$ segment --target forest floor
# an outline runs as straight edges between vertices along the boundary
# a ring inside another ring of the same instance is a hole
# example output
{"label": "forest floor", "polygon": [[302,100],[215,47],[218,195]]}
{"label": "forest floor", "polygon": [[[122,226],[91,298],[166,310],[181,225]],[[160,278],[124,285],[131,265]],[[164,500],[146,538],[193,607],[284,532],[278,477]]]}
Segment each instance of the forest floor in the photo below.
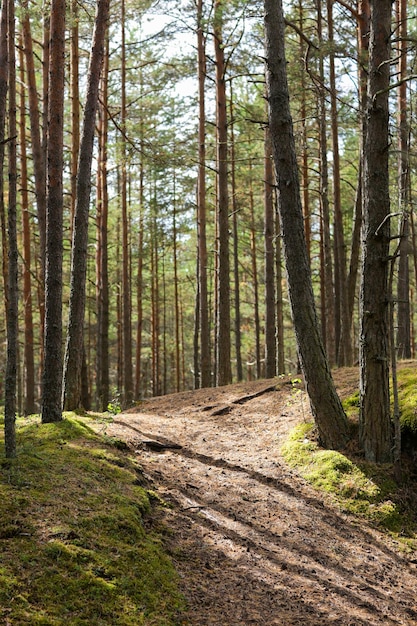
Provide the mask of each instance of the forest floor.
{"label": "forest floor", "polygon": [[[286,465],[279,451],[290,430],[298,423],[311,420],[308,401],[304,392],[288,379],[274,379],[182,393],[146,400],[138,407],[115,417],[114,422],[100,427],[110,436],[125,440],[137,456],[157,495],[172,506],[161,508],[161,527],[167,526],[167,546],[181,579],[181,587],[189,607],[179,624],[197,626],[243,626],[250,625],[315,626],[338,625],[343,626],[417,624],[417,557],[402,553],[398,543],[359,520],[340,511],[330,497],[317,492]],[[340,370],[335,376],[341,396],[351,394],[357,389],[357,370]]]}

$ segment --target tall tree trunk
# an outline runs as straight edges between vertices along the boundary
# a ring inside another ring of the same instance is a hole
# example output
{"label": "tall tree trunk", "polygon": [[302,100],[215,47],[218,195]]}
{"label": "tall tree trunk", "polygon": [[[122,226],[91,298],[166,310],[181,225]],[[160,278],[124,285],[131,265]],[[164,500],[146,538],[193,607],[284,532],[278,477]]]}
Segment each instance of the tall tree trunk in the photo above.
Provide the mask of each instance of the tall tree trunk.
{"label": "tall tree trunk", "polygon": [[[42,140],[39,107],[39,100],[38,96],[32,36],[29,16],[28,1],[24,0],[23,5],[22,30],[27,72],[28,96],[33,165],[35,184],[36,201],[39,232],[39,246],[40,250],[39,254],[41,261],[40,265],[41,269],[41,283],[43,291],[45,255],[46,223],[46,167],[44,147]],[[41,314],[41,318],[42,324],[44,319],[44,304],[42,301]]]}
{"label": "tall tree trunk", "polygon": [[103,59],[109,7],[109,0],[98,0],[87,81],[87,92],[77,174],[76,197],[72,250],[69,313],[66,347],[64,365],[64,384],[63,405],[66,410],[74,410],[80,406],[81,396],[81,374],[83,351],[84,322],[88,241],[88,228],[91,187],[91,174],[96,116],[97,112],[100,77]]}
{"label": "tall tree trunk", "polygon": [[[142,352],[143,314],[143,303],[144,287],[143,272],[144,250],[144,212],[145,208],[144,197],[144,167],[143,158],[141,158],[140,166],[139,183],[140,212],[139,221],[138,250],[137,283],[137,315],[136,338],[136,357],[135,380],[135,396],[137,400],[141,398],[142,394],[142,366],[141,362]],[[143,155],[144,137],[144,131],[142,120],[140,126],[141,155]]]}
{"label": "tall tree trunk", "polygon": [[230,149],[231,181],[232,209],[233,257],[234,295],[234,319],[235,341],[236,369],[237,381],[243,381],[243,374],[241,340],[241,315],[240,292],[239,265],[239,239],[238,218],[239,208],[237,199],[236,170],[235,145],[234,128],[234,99],[233,94],[232,81],[230,81]]}
{"label": "tall tree trunk", "polygon": [[255,216],[252,175],[252,162],[250,159],[249,164],[249,198],[250,220],[250,244],[251,258],[252,278],[254,299],[253,307],[254,317],[255,343],[256,376],[259,380],[261,377],[261,359],[260,336],[259,296],[259,291],[257,261],[256,239]]}
{"label": "tall tree trunk", "polygon": [[173,226],[173,260],[174,282],[174,299],[175,321],[175,389],[178,393],[181,389],[181,338],[179,289],[178,280],[178,262],[177,239],[177,223],[176,190],[176,176],[175,165],[174,163],[173,180],[174,189],[173,192],[172,208]]}
{"label": "tall tree trunk", "polygon": [[31,235],[29,211],[27,164],[26,139],[26,117],[25,113],[26,107],[25,91],[23,87],[25,80],[23,49],[20,45],[19,57],[20,63],[20,79],[21,83],[20,96],[20,129],[21,197],[23,245],[23,294],[24,316],[24,354],[25,376],[24,411],[25,415],[36,413],[35,396],[35,376],[34,353],[34,338],[32,299],[31,262]]}
{"label": "tall tree trunk", "polygon": [[407,98],[407,83],[406,79],[407,71],[407,0],[397,0],[397,19],[399,26],[399,49],[398,72],[400,85],[398,89],[399,151],[398,165],[399,169],[399,201],[402,217],[400,229],[401,237],[399,256],[397,291],[397,306],[398,310],[397,319],[398,325],[397,340],[398,358],[403,359],[411,359],[411,321],[409,287],[409,211],[410,203],[409,192],[410,188],[409,169],[409,132]]}
{"label": "tall tree trunk", "polygon": [[[331,235],[329,192],[328,149],[328,142],[327,137],[328,133],[327,122],[326,97],[324,71],[324,64],[323,55],[319,56],[319,82],[317,86],[318,94],[319,147],[320,153],[320,198],[321,220],[321,235],[323,287],[322,292],[323,301],[322,312],[322,333],[324,338],[327,356],[331,367],[335,365],[337,360],[336,353],[335,300],[334,279]],[[322,23],[322,12],[320,0],[316,0],[317,8],[317,29],[319,42],[323,42]]]}
{"label": "tall tree trunk", "polygon": [[8,199],[8,309],[6,318],[7,330],[7,352],[5,386],[5,395],[4,418],[6,457],[11,458],[16,457],[16,446],[15,423],[17,407],[17,400],[16,395],[17,387],[18,349],[18,257],[17,234],[17,155],[16,150],[17,140],[16,103],[16,70],[15,47],[15,17],[13,0],[9,0],[7,13],[8,23],[8,50],[9,72],[9,105],[8,109],[9,125],[8,150],[9,148]]}
{"label": "tall tree trunk", "polygon": [[279,208],[286,263],[289,295],[300,360],[310,400],[312,412],[318,429],[321,442],[326,448],[341,448],[346,444],[349,434],[347,419],[335,389],[321,339],[316,314],[305,237],[293,128],[290,110],[285,54],[284,33],[284,19],[281,0],[265,0],[266,66],[269,112],[269,120],[279,195]]}
{"label": "tall tree trunk", "polygon": [[71,26],[70,49],[70,89],[71,111],[71,164],[70,162],[71,180],[70,214],[71,216],[70,226],[71,240],[72,240],[76,208],[77,194],[77,184],[78,164],[80,145],[80,107],[79,84],[79,8],[78,0],[71,0]]}
{"label": "tall tree trunk", "polygon": [[7,248],[8,250],[6,220],[4,184],[5,150],[6,140],[6,110],[7,106],[8,74],[9,70],[8,65],[8,37],[7,33],[8,27],[8,0],[2,0],[0,23],[0,210],[1,232],[2,254],[2,273],[5,298],[5,314],[7,319],[7,306],[8,279],[7,277],[8,269]]}
{"label": "tall tree trunk", "polygon": [[125,137],[127,112],[126,101],[126,54],[125,31],[125,0],[122,0],[121,25],[121,47],[122,51],[121,70],[121,126],[123,134],[122,139],[121,193],[122,213],[122,292],[123,314],[123,352],[124,364],[123,362],[124,382],[123,404],[126,408],[133,404],[133,382],[132,349],[131,306],[129,260],[129,222],[127,200],[127,158]]}
{"label": "tall tree trunk", "polygon": [[62,420],[62,274],[63,252],[63,127],[65,72],[65,0],[52,0],[51,4],[48,112],[47,179],[46,257],[44,359],[42,410],[42,422],[56,422]]}
{"label": "tall tree trunk", "polygon": [[[337,101],[335,59],[334,50],[330,51],[329,62],[332,142],[333,162],[333,183],[334,217],[335,271],[336,310],[337,316],[340,321],[340,335],[337,339],[337,359],[339,365],[351,365],[353,358],[351,336],[351,331],[348,318],[347,293],[346,250],[346,244],[344,235],[343,218],[341,202],[339,142]],[[328,35],[330,44],[334,45],[333,0],[327,0]]]}
{"label": "tall tree trunk", "polygon": [[376,462],[389,462],[392,458],[392,439],[390,413],[389,388],[388,268],[389,258],[390,225],[389,221],[390,209],[388,156],[389,150],[389,115],[388,104],[391,19],[392,0],[371,0],[371,17],[366,124],[364,147],[364,199],[363,252],[360,300],[360,438],[367,459]]}
{"label": "tall tree trunk", "polygon": [[108,266],[108,198],[107,175],[107,153],[108,121],[107,106],[109,62],[108,53],[108,41],[107,41],[102,72],[99,132],[98,184],[97,221],[97,250],[96,255],[97,277],[97,380],[97,397],[100,410],[106,411],[110,400],[109,359],[109,289]]}
{"label": "tall tree trunk", "polygon": [[200,370],[201,374],[200,383],[202,388],[210,387],[212,383],[210,345],[210,334],[208,300],[207,271],[206,213],[206,142],[205,97],[206,57],[206,39],[203,26],[203,0],[197,0],[197,42],[198,64],[198,101],[199,105],[198,122],[198,177],[197,200],[198,242],[198,262],[199,272],[198,276],[199,284],[199,325],[200,351],[201,355],[200,362]]}
{"label": "tall tree trunk", "polygon": [[229,238],[229,229],[228,172],[227,108],[226,95],[226,83],[225,76],[226,66],[222,34],[223,20],[223,15],[225,0],[215,0],[214,13],[214,39],[216,70],[216,115],[217,137],[217,171],[218,187],[217,210],[218,232],[218,297],[217,302],[218,308],[217,331],[217,386],[230,384],[232,379],[231,362],[230,311]]}
{"label": "tall tree trunk", "polygon": [[282,257],[281,232],[279,222],[278,207],[275,205],[275,235],[276,247],[275,258],[276,290],[276,301],[277,347],[277,374],[284,374],[286,370],[285,365],[285,350],[284,313],[283,283],[282,270]]}
{"label": "tall tree trunk", "polygon": [[265,263],[265,375],[267,379],[276,376],[277,370],[277,345],[275,312],[275,269],[274,264],[275,252],[274,239],[275,241],[274,198],[274,182],[271,139],[268,126],[265,130],[264,159],[264,241]]}

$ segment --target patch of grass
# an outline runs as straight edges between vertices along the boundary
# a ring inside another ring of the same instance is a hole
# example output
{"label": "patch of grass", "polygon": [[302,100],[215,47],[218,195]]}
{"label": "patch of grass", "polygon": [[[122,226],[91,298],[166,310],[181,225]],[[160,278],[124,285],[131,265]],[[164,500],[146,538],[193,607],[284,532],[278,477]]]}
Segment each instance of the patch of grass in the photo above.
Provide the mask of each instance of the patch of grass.
{"label": "patch of grass", "polygon": [[283,456],[289,465],[294,468],[311,484],[316,488],[330,494],[340,507],[344,511],[365,519],[374,525],[398,535],[407,531],[410,527],[411,521],[396,501],[396,494],[398,487],[391,475],[392,468],[388,466],[382,466],[364,462],[353,461],[343,454],[337,451],[320,449],[314,438],[314,424],[302,424],[294,429],[287,441],[282,447]]}
{"label": "patch of grass", "polygon": [[151,499],[137,481],[138,465],[134,460],[95,434],[88,426],[88,419],[67,415],[61,423],[41,425],[38,418],[18,419],[18,457],[10,463],[4,463],[4,443],[0,439],[0,622],[23,625],[84,626],[167,626],[178,624],[178,616],[184,605],[173,566],[163,549],[160,534],[144,530],[144,516],[151,512]]}

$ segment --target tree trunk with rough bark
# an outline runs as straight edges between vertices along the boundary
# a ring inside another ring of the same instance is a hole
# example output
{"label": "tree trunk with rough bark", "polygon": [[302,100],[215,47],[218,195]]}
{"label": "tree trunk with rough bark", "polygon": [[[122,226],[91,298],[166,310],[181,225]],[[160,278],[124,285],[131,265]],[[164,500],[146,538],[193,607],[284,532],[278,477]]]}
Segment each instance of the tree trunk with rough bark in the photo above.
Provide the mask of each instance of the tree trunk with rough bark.
{"label": "tree trunk with rough bark", "polygon": [[335,388],[321,338],[315,308],[305,237],[295,146],[289,100],[284,41],[284,19],[281,0],[265,0],[266,71],[269,112],[269,121],[279,196],[279,208],[286,264],[289,294],[299,356],[314,417],[322,445],[329,448],[341,448],[347,443],[349,436],[348,422]]}
{"label": "tree trunk with rough bark", "polygon": [[393,441],[390,414],[389,379],[389,308],[388,275],[390,232],[390,208],[388,155],[390,141],[388,95],[390,80],[389,70],[392,2],[388,0],[371,0],[371,17],[366,122],[364,146],[364,184],[363,251],[360,302],[360,437],[366,459],[376,462],[388,462],[392,460]]}
{"label": "tree trunk with rough bark", "polygon": [[52,0],[51,7],[50,36],[50,46],[48,108],[47,171],[46,249],[44,359],[42,409],[42,423],[62,421],[62,278],[63,252],[63,172],[64,168],[63,151],[65,64],[65,0]]}
{"label": "tree trunk with rough bark", "polygon": [[104,52],[104,47],[108,16],[109,0],[98,0],[97,9],[87,81],[87,92],[77,174],[76,196],[72,250],[69,313],[66,347],[64,364],[63,395],[63,405],[66,410],[74,410],[80,406],[81,398],[81,374],[83,353],[84,321],[88,241],[88,227],[91,185],[91,174],[96,117],[98,105],[99,84]]}

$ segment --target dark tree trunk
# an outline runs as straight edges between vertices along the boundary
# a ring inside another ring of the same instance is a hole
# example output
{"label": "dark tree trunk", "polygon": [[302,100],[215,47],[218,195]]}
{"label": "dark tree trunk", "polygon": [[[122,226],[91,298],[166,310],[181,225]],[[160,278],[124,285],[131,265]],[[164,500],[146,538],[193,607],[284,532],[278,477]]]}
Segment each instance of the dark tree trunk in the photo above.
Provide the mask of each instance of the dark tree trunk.
{"label": "dark tree trunk", "polygon": [[6,318],[7,330],[7,352],[5,386],[5,395],[4,418],[6,457],[11,458],[16,457],[16,445],[15,424],[17,405],[16,393],[17,389],[18,345],[18,257],[17,234],[17,157],[16,148],[17,140],[16,135],[17,131],[16,112],[16,70],[15,47],[15,25],[14,4],[13,0],[8,1],[8,50],[9,72],[9,105],[8,109],[9,125],[8,149],[9,153],[8,200],[8,292],[7,305],[8,309]]}
{"label": "dark tree trunk", "polygon": [[43,375],[42,423],[55,422],[62,420],[62,273],[63,251],[63,122],[65,74],[65,0],[52,0],[51,6],[48,111],[47,176],[46,255],[45,294],[44,370]]}
{"label": "dark tree trunk", "polygon": [[227,114],[226,107],[226,86],[225,75],[226,67],[223,41],[222,36],[222,16],[224,0],[216,0],[214,11],[214,39],[216,66],[216,114],[217,136],[217,168],[218,190],[217,210],[218,230],[218,295],[217,304],[218,308],[217,331],[217,365],[216,369],[218,386],[230,384],[232,379],[231,364],[230,312],[229,239],[228,168]]}
{"label": "dark tree trunk", "polygon": [[281,0],[265,0],[266,66],[269,112],[269,120],[279,195],[279,207],[286,265],[290,301],[300,360],[304,375],[314,418],[318,429],[321,442],[326,448],[342,448],[348,440],[349,432],[347,419],[335,389],[326,357],[317,321],[306,245],[293,129],[289,101],[284,42],[284,20]]}
{"label": "dark tree trunk", "polygon": [[7,0],[2,0],[0,28],[0,211],[1,231],[2,253],[2,269],[3,283],[5,298],[5,314],[7,319],[8,280],[7,277],[8,269],[7,248],[8,250],[4,190],[4,170],[5,156],[6,134],[6,113],[8,82],[8,39],[7,35],[8,23],[7,19],[8,11]]}
{"label": "dark tree trunk", "polygon": [[88,223],[91,188],[91,173],[96,115],[97,111],[100,76],[103,58],[109,6],[109,0],[99,0],[97,6],[96,20],[93,36],[91,54],[87,82],[87,94],[85,107],[77,176],[76,197],[72,251],[69,316],[64,367],[64,388],[63,405],[66,410],[74,410],[80,406],[81,396],[81,376],[83,349],[84,322],[88,237]]}
{"label": "dark tree trunk", "polygon": [[389,309],[388,276],[390,229],[389,217],[390,207],[388,164],[389,142],[389,115],[388,102],[391,20],[392,0],[371,0],[371,18],[366,123],[364,146],[364,193],[363,254],[360,299],[360,404],[360,437],[367,459],[376,462],[391,462],[393,444],[390,415],[389,382],[389,336],[388,315]]}

